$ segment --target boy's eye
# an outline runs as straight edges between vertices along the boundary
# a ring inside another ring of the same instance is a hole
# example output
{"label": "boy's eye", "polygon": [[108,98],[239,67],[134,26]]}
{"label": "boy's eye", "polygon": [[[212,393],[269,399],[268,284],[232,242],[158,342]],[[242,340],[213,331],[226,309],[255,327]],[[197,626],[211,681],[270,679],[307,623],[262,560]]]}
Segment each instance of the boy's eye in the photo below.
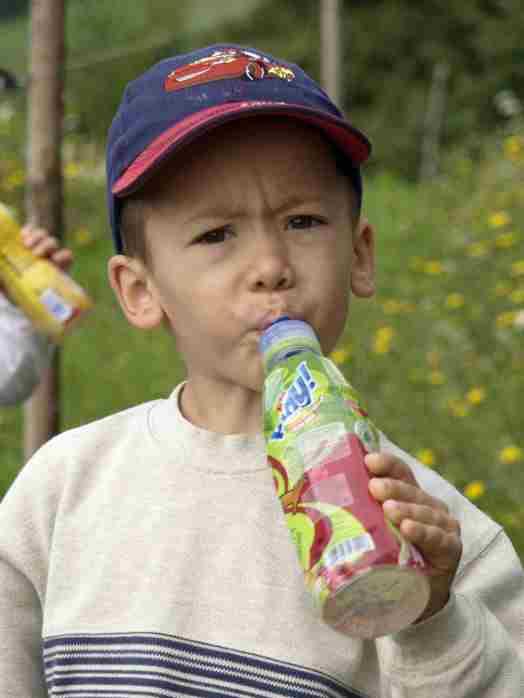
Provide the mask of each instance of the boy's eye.
{"label": "boy's eye", "polygon": [[193,244],[201,244],[208,245],[224,243],[223,242],[234,234],[231,226],[224,226],[204,233],[196,238],[193,242]]}
{"label": "boy's eye", "polygon": [[288,220],[288,227],[297,230],[302,230],[307,229],[325,224],[321,218],[313,215],[296,215]]}

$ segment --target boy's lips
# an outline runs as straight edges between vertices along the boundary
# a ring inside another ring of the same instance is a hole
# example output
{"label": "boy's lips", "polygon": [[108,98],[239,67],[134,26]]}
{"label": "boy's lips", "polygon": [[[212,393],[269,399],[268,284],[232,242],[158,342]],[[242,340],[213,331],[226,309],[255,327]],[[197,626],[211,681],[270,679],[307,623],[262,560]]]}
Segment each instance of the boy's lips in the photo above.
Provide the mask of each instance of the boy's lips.
{"label": "boy's lips", "polygon": [[272,324],[277,320],[282,317],[286,317],[290,319],[301,319],[298,315],[289,311],[281,308],[278,312],[273,310],[265,312],[262,316],[257,319],[254,328],[256,330],[259,332],[263,332]]}

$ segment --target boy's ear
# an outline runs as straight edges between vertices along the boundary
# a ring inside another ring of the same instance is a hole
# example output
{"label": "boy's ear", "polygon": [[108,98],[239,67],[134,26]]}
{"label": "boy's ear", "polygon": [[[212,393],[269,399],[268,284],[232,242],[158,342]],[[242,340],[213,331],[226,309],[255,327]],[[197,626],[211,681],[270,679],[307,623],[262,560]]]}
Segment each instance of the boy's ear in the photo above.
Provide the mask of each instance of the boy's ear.
{"label": "boy's ear", "polygon": [[162,322],[164,315],[162,307],[159,301],[152,281],[146,267],[140,260],[123,255],[115,255],[108,260],[108,275],[111,286],[128,321],[133,325],[141,329],[151,329],[157,327]]}
{"label": "boy's ear", "polygon": [[367,219],[361,217],[353,234],[353,255],[351,275],[351,288],[354,295],[360,297],[370,297],[374,295],[375,291],[375,236],[373,228]]}

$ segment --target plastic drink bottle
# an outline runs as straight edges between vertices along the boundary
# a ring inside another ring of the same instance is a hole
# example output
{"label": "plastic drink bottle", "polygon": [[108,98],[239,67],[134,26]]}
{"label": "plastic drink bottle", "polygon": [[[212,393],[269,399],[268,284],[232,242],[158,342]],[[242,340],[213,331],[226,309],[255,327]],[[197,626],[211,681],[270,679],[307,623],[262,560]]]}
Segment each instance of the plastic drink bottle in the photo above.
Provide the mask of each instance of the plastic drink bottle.
{"label": "plastic drink bottle", "polygon": [[372,638],[393,633],[410,624],[421,615],[429,600],[430,593],[426,563],[418,551],[402,537],[397,528],[385,518],[381,505],[369,493],[368,484],[370,477],[364,462],[365,453],[379,450],[378,433],[361,404],[357,393],[331,361],[323,356],[319,342],[312,328],[302,321],[280,318],[263,332],[260,343],[265,372],[263,401],[265,442],[276,488],[291,536],[296,546],[306,585],[313,597],[324,621],[337,630],[360,638]]}
{"label": "plastic drink bottle", "polygon": [[52,263],[33,254],[22,242],[20,235],[20,227],[7,207],[0,203],[0,281],[4,286],[9,296],[28,317],[36,328],[57,343],[61,342],[65,334],[93,304],[86,292],[66,274]]}

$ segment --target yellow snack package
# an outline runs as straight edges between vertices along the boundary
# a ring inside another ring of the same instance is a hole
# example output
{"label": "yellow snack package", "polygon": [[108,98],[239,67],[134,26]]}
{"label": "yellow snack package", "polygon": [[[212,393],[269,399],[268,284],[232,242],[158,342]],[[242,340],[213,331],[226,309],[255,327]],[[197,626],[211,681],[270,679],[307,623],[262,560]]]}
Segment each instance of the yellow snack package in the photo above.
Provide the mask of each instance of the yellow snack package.
{"label": "yellow snack package", "polygon": [[29,318],[37,330],[45,334],[55,343],[60,343],[71,328],[93,306],[93,302],[84,290],[65,273],[48,260],[36,256],[23,244],[20,233],[20,227],[10,209],[0,203],[0,283],[4,286],[9,297]]}

